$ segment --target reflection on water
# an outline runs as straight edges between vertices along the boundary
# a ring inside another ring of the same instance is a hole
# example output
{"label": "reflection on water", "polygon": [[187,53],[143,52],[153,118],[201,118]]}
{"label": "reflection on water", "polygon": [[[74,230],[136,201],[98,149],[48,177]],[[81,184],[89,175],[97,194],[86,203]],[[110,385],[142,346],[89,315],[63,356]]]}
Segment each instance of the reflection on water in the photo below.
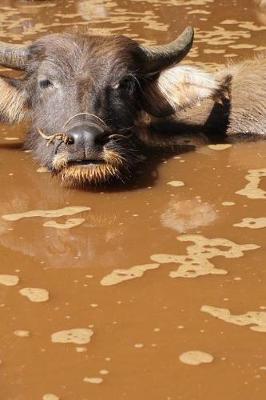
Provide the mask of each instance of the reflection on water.
{"label": "reflection on water", "polygon": [[211,224],[217,217],[217,214],[213,207],[207,203],[202,203],[200,198],[196,199],[191,199],[180,201],[170,200],[169,204],[165,211],[161,215],[161,222],[164,227],[170,228],[180,233],[184,233],[193,229],[194,229]]}
{"label": "reflection on water", "polygon": [[83,19],[89,21],[100,18],[105,18],[109,17],[109,13],[107,8],[103,1],[92,1],[85,0],[81,1],[77,1],[77,7],[78,15],[82,16]]}
{"label": "reflection on water", "polygon": [[[172,157],[167,154],[156,155],[148,162],[141,178],[133,187],[83,192],[63,188],[34,162],[30,155],[19,147],[26,128],[2,126],[0,130],[0,180],[1,184],[0,211],[0,398],[4,400],[27,400],[31,399],[56,400],[133,400],[145,397],[154,400],[264,400],[266,393],[265,373],[266,359],[265,330],[265,240],[266,142],[206,146]],[[150,0],[129,2],[125,0],[51,1],[2,0],[0,6],[0,39],[18,42],[29,42],[42,33],[61,31],[75,26],[92,32],[123,33],[149,44],[166,42],[173,39],[188,23],[196,27],[196,42],[187,62],[214,68],[231,59],[250,57],[265,49],[266,7],[264,0],[238,0],[233,2],[208,0]]]}

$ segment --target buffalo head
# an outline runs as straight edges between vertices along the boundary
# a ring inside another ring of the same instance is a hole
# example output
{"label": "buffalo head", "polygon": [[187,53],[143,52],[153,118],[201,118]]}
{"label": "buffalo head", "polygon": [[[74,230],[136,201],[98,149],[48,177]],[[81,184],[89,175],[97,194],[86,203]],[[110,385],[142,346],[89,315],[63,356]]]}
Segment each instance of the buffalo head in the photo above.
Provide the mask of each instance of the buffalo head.
{"label": "buffalo head", "polygon": [[33,150],[40,162],[69,185],[107,182],[114,178],[125,180],[131,175],[138,158],[136,143],[136,131],[138,122],[143,112],[156,117],[167,117],[175,112],[173,105],[169,102],[157,83],[161,72],[180,62],[190,50],[193,40],[193,29],[189,27],[174,41],[166,45],[148,48],[124,36],[94,36],[78,33],[67,33],[46,35],[27,47],[22,47],[0,43],[0,65],[23,71],[23,75],[16,79],[1,76],[0,85],[1,90],[0,107],[1,119],[12,123],[26,118],[30,120],[31,128],[26,140],[27,147]]}

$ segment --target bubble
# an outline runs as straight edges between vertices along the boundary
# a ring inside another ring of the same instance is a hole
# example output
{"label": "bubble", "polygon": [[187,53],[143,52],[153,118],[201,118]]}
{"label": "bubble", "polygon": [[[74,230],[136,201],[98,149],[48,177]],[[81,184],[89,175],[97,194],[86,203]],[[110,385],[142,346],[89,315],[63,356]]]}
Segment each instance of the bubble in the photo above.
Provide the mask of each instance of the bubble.
{"label": "bubble", "polygon": [[1,274],[0,277],[0,284],[7,286],[15,286],[17,285],[19,281],[19,277],[15,275],[7,275]]}
{"label": "bubble", "polygon": [[101,384],[103,382],[103,378],[99,377],[85,377],[83,380],[84,382],[94,384]]}
{"label": "bubble", "polygon": [[257,332],[266,332],[266,312],[260,311],[250,311],[244,314],[236,315],[231,314],[229,309],[220,308],[207,305],[203,305],[201,308],[201,311],[207,313],[212,316],[226,322],[241,326],[250,326],[250,329]]}
{"label": "bubble", "polygon": [[166,185],[169,185],[175,187],[181,187],[185,185],[183,181],[171,181],[166,183],[168,184]]}
{"label": "bubble", "polygon": [[248,182],[244,188],[235,193],[246,197],[250,199],[265,199],[266,197],[266,191],[260,188],[259,186],[263,177],[266,177],[266,169],[253,169],[248,171],[248,173],[245,177],[245,178]]}
{"label": "bubble", "polygon": [[143,264],[145,265],[140,265],[132,267],[128,269],[117,269],[112,272],[106,276],[101,280],[101,285],[105,286],[109,286],[118,284],[125,281],[137,278],[142,277],[147,270],[157,269],[161,265],[157,264]]}
{"label": "bubble", "polygon": [[19,292],[21,295],[27,297],[30,301],[35,302],[45,302],[49,300],[49,293],[46,289],[36,288],[24,288],[19,291]]}
{"label": "bubble", "polygon": [[42,400],[59,400],[59,397],[54,394],[48,393],[44,395],[43,394]]}
{"label": "bubble", "polygon": [[43,224],[44,227],[46,227],[58,229],[70,229],[78,226],[82,224],[86,220],[83,218],[73,218],[71,219],[67,219],[65,223],[59,223],[53,220],[48,221]]}
{"label": "bubble", "polygon": [[233,226],[243,228],[257,229],[261,229],[266,227],[266,218],[264,217],[260,217],[258,218],[245,218],[239,223],[234,224]]}
{"label": "bubble", "polygon": [[80,328],[75,328],[77,329],[64,330],[56,332],[51,335],[51,341],[54,343],[71,343],[80,345],[84,344],[88,344],[90,342],[94,332],[90,329]]}
{"label": "bubble", "polygon": [[14,335],[18,337],[25,338],[30,336],[30,332],[26,330],[16,330],[15,332],[14,330]]}
{"label": "bubble", "polygon": [[254,250],[259,248],[259,246],[252,244],[238,244],[223,238],[212,238],[214,239],[207,238],[201,235],[182,235],[178,237],[178,241],[190,241],[195,243],[187,247],[187,255],[156,254],[151,256],[151,260],[160,263],[176,263],[181,265],[176,271],[171,271],[169,275],[172,278],[176,278],[180,277],[187,278],[193,278],[210,274],[221,275],[227,274],[227,270],[216,268],[215,266],[210,260],[215,257],[220,256],[227,258],[237,258],[243,256],[245,251]]}
{"label": "bubble", "polygon": [[22,213],[17,213],[5,215],[2,216],[3,219],[9,221],[17,221],[26,218],[41,217],[45,218],[58,217],[73,215],[86,211],[90,211],[90,207],[84,207],[72,206],[54,210],[35,210],[29,211]]}
{"label": "bubble", "polygon": [[179,360],[183,363],[188,365],[197,366],[201,364],[204,364],[213,362],[214,358],[211,354],[196,350],[198,351],[190,351],[182,353],[179,357]]}
{"label": "bubble", "polygon": [[208,147],[213,150],[220,151],[226,150],[227,149],[233,146],[230,144],[215,144],[213,145],[209,145]]}

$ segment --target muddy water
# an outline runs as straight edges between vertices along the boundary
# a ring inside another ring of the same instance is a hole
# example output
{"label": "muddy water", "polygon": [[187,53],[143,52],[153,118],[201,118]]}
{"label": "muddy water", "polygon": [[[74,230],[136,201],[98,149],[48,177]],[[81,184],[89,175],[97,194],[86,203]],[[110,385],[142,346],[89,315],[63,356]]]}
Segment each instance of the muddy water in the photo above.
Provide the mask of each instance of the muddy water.
{"label": "muddy water", "polygon": [[[101,192],[83,192],[64,189],[33,161],[30,154],[22,151],[21,146],[25,129],[1,126],[0,176],[1,187],[0,220],[0,400],[89,400],[130,400],[141,399],[164,400],[263,400],[266,395],[266,334],[265,253],[266,143],[256,143],[203,147],[196,151],[155,160],[134,187]],[[69,28],[74,25],[89,26],[91,30],[127,34],[151,44],[171,40],[187,23],[196,26],[196,42],[188,62],[205,63],[214,68],[230,59],[245,58],[265,49],[266,7],[263,1],[239,0],[234,2],[205,0],[139,1],[41,1],[35,2],[2,0],[0,6],[1,38],[16,42],[30,41],[40,34]]]}

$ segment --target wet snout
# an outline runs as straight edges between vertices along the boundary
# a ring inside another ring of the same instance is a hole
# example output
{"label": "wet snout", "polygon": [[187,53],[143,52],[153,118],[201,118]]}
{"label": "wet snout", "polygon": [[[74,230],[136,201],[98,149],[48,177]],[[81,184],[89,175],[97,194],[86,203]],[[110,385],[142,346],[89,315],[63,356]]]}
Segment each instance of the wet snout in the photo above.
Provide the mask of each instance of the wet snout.
{"label": "wet snout", "polygon": [[57,146],[55,144],[55,154],[52,165],[54,174],[60,175],[63,182],[68,185],[91,183],[103,183],[112,179],[120,178],[122,169],[126,166],[127,170],[129,170],[125,157],[121,153],[121,147],[117,146],[114,137],[119,135],[111,134],[107,127],[100,126],[96,123],[80,123],[70,127],[62,133],[56,134],[54,140]]}
{"label": "wet snout", "polygon": [[108,137],[105,133],[103,128],[99,126],[95,125],[88,125],[82,124],[72,128],[66,132],[69,139],[69,145],[74,147],[74,149],[79,150],[88,148],[93,149],[99,149],[108,141]]}
{"label": "wet snout", "polygon": [[104,145],[108,142],[108,136],[102,127],[95,124],[81,124],[73,127],[66,132],[68,139],[66,146],[66,149],[70,156],[69,159],[70,162],[89,161],[94,161],[101,160]]}

